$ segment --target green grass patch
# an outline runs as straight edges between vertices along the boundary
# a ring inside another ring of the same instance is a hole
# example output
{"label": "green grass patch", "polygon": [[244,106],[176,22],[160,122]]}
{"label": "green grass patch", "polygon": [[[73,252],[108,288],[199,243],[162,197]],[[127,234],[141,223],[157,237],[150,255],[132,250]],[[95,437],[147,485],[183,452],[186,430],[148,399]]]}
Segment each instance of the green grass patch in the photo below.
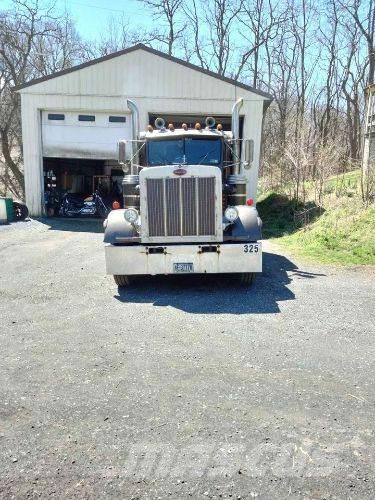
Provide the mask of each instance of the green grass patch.
{"label": "green grass patch", "polygon": [[297,207],[295,202],[282,194],[271,192],[263,195],[257,203],[257,208],[263,223],[263,233],[265,238],[276,238],[290,233],[295,230],[293,219],[293,214]]}
{"label": "green grass patch", "polygon": [[[258,202],[257,207],[263,222],[263,233],[265,238],[269,238],[297,255],[313,260],[328,263],[348,265],[375,265],[375,205],[364,206],[360,197],[360,171],[355,171],[344,175],[332,177],[324,185],[325,192],[323,203],[324,210],[314,210],[314,217],[310,219],[310,223],[303,227],[296,226],[294,219],[294,212],[303,209],[302,205],[282,194],[271,192],[263,194]],[[314,203],[310,201],[308,206],[314,206]]]}
{"label": "green grass patch", "polygon": [[375,206],[366,208],[353,205],[340,206],[326,210],[315,222],[277,240],[281,245],[285,246],[298,255],[322,262],[349,265],[356,265],[375,264]]}

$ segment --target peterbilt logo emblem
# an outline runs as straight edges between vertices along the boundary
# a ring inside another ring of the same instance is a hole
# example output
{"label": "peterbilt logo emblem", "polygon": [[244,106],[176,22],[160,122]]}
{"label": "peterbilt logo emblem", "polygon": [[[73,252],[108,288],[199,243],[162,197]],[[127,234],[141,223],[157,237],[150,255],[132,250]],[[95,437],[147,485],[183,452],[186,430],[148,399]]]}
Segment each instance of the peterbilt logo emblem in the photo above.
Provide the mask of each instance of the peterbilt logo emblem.
{"label": "peterbilt logo emblem", "polygon": [[188,172],[186,170],[182,168],[178,168],[173,171],[174,174],[177,175],[182,176],[180,175],[184,175]]}

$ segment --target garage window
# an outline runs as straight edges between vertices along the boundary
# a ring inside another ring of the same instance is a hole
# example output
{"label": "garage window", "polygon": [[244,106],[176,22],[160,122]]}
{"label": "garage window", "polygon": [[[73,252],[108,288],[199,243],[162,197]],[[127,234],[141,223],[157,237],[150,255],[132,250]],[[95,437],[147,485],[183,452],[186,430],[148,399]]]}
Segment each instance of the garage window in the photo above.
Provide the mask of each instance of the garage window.
{"label": "garage window", "polygon": [[94,122],[95,120],[95,115],[78,115],[78,120],[81,121],[90,122]]}
{"label": "garage window", "polygon": [[124,116],[109,116],[109,122],[112,123],[125,123],[126,121],[126,117]]}
{"label": "garage window", "polygon": [[48,120],[58,120],[60,121],[65,120],[65,115],[63,114],[49,113],[48,116]]}

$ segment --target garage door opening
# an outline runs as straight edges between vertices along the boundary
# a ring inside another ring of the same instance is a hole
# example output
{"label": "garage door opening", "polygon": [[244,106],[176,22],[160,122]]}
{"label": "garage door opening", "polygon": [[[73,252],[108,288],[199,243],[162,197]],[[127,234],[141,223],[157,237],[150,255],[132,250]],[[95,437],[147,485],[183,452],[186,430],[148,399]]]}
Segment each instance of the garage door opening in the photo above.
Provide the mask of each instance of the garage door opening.
{"label": "garage door opening", "polygon": [[[98,198],[97,203],[103,203],[109,210],[116,199],[122,207],[122,184],[123,172],[117,161],[111,160],[90,159],[56,158],[44,157],[43,165],[45,213],[49,216],[59,216],[70,215],[100,217],[104,210],[97,210],[91,214],[89,209],[85,210],[85,202],[87,207]],[[66,200],[75,205],[76,210],[65,211]],[[81,204],[84,209],[79,212],[78,208]]]}

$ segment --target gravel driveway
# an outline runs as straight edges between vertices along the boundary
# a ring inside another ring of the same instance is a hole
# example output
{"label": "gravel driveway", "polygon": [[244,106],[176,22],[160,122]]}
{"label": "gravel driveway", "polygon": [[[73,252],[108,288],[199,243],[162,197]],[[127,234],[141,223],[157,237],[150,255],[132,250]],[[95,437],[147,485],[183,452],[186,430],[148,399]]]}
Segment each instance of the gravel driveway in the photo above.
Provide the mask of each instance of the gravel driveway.
{"label": "gravel driveway", "polygon": [[67,498],[374,498],[375,484],[374,427],[375,409],[374,273],[372,269],[346,269],[299,263],[268,247],[264,262],[264,272],[252,289],[239,289],[233,283],[213,278],[151,278],[131,290],[119,292],[111,277],[105,276],[100,222],[67,222],[56,220],[44,224],[36,221],[0,228],[0,496],[4,498],[46,497]]}

